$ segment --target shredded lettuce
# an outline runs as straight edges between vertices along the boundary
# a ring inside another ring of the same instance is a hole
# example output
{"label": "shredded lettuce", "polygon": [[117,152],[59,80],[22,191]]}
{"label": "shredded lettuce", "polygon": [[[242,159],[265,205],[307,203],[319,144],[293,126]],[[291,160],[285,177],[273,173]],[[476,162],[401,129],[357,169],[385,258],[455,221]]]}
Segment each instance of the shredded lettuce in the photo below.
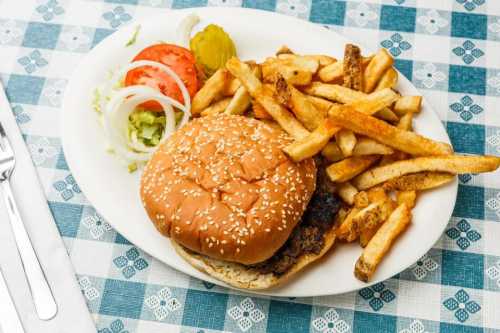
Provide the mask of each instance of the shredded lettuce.
{"label": "shredded lettuce", "polygon": [[166,120],[164,114],[155,112],[139,107],[130,115],[128,124],[129,136],[132,138],[143,143],[144,145],[152,147],[158,145],[163,134],[165,127]]}
{"label": "shredded lettuce", "polygon": [[93,93],[92,108],[93,108],[95,112],[100,113],[102,112],[101,107],[101,100],[102,98],[100,90],[97,88],[95,88]]}
{"label": "shredded lettuce", "polygon": [[126,43],[125,47],[131,46],[132,45],[136,43],[139,32],[141,28],[141,25],[137,25],[132,36],[128,42]]}

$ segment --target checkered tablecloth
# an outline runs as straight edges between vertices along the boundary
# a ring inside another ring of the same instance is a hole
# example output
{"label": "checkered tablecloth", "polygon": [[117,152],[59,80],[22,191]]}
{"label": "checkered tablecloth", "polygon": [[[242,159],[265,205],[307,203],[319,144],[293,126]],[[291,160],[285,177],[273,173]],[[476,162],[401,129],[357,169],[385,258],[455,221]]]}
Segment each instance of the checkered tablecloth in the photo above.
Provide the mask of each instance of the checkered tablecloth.
{"label": "checkered tablecloth", "polygon": [[[439,113],[457,152],[500,155],[500,0],[373,0],[369,1],[285,0],[148,0],[118,0],[96,1],[70,0],[0,0],[0,74],[16,117],[42,181],[49,204],[74,265],[81,288],[99,331],[103,333],[208,332],[372,332],[500,332],[500,173],[480,175],[461,175],[456,207],[445,233],[431,251],[410,268],[391,279],[360,291],[337,296],[308,298],[284,298],[254,297],[215,286],[177,272],[147,255],[114,231],[91,207],[71,175],[62,152],[59,134],[59,113],[72,111],[60,109],[61,99],[71,73],[85,53],[115,30],[137,18],[146,17],[159,10],[197,6],[241,6],[281,12],[321,24],[373,48],[385,47],[395,57],[397,68],[415,84]],[[61,331],[71,332],[71,326]]]}

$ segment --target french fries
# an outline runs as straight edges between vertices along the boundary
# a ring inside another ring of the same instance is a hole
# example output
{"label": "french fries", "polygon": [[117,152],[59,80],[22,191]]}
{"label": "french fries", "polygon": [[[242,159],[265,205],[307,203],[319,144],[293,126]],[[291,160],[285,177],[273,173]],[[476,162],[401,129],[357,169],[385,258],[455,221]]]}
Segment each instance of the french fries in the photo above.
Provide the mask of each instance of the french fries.
{"label": "french fries", "polygon": [[441,186],[452,181],[455,177],[455,175],[450,173],[440,172],[435,172],[428,171],[410,174],[405,175],[400,177],[394,178],[384,183],[384,188],[391,190],[406,191],[425,190],[430,189]]}
{"label": "french fries", "polygon": [[398,80],[398,74],[396,70],[392,67],[391,67],[383,74],[375,89],[375,91],[381,90],[386,88],[390,88],[394,89],[397,84]]}
{"label": "french fries", "polygon": [[340,126],[351,130],[356,133],[368,136],[391,147],[413,155],[447,155],[452,153],[452,148],[447,144],[431,140],[412,132],[401,130],[378,119],[357,111],[350,106],[345,105],[336,108],[332,107],[329,113],[329,117],[335,121]]}
{"label": "french fries", "polygon": [[367,189],[395,178],[410,174],[426,171],[435,171],[455,174],[468,173],[480,173],[494,171],[500,166],[500,157],[490,156],[474,156],[451,155],[447,156],[442,156],[420,157],[396,162],[382,166],[376,167],[365,173],[361,174],[353,180],[353,184],[360,190]]}
{"label": "french fries", "polygon": [[393,66],[394,60],[387,50],[382,48],[375,55],[371,60],[366,68],[364,72],[364,92],[368,93],[372,92],[384,73]]}
{"label": "french fries", "polygon": [[329,161],[334,162],[344,159],[344,154],[343,156],[342,152],[336,142],[332,142],[327,143],[323,149],[321,151],[321,155],[328,159]]}
{"label": "french fries", "polygon": [[363,251],[355,266],[354,274],[360,280],[368,282],[398,236],[406,229],[411,219],[411,209],[415,207],[419,192],[441,186],[454,180],[456,174],[490,172],[500,167],[500,157],[488,156],[466,156],[454,155],[451,145],[432,140],[413,132],[413,120],[422,110],[422,96],[401,96],[396,89],[399,74],[393,66],[394,60],[384,48],[371,57],[362,57],[360,49],[356,45],[347,44],[341,62],[327,55],[300,55],[283,46],[276,54],[259,64],[253,61],[243,62],[236,58],[229,59],[225,66],[208,79],[193,99],[193,115],[214,116],[221,113],[254,117],[274,128],[285,130],[295,141],[281,149],[292,160],[298,162],[313,157],[319,162],[318,167],[323,169],[325,160],[331,164],[323,170],[333,185],[328,184],[344,202],[336,217],[336,234],[338,239],[347,242],[359,241]]}
{"label": "french fries", "polygon": [[320,109],[316,109],[314,105],[307,99],[305,95],[290,84],[281,76],[279,76],[275,83],[276,99],[282,104],[289,107],[296,117],[308,130],[312,131],[318,127],[325,117],[327,113],[326,111]]}
{"label": "french fries", "polygon": [[325,118],[316,129],[307,136],[294,142],[283,149],[283,150],[290,158],[296,162],[298,162],[315,155],[321,151],[323,147],[327,144],[330,139],[340,128],[334,125],[331,119]]}
{"label": "french fries", "polygon": [[285,108],[273,99],[275,98],[264,91],[262,84],[259,80],[251,71],[250,67],[246,64],[242,63],[238,58],[232,57],[226,64],[226,68],[230,71],[232,75],[238,78],[250,94],[273,118],[282,128],[294,138],[299,140],[306,137],[310,134],[297,119]]}
{"label": "french fries", "polygon": [[201,111],[200,115],[205,117],[206,116],[211,116],[219,114],[224,112],[230,103],[231,102],[231,98],[226,98],[221,100],[214,103],[202,111]]}
{"label": "french fries", "polygon": [[373,237],[368,243],[364,249],[360,257],[356,263],[354,273],[356,277],[362,281],[366,282],[371,278],[380,262],[391,247],[398,235],[406,229],[411,220],[411,209],[405,204],[401,204],[395,209],[387,220],[377,231]]}
{"label": "french fries", "polygon": [[345,182],[353,178],[365,170],[379,158],[375,155],[368,155],[366,156],[362,156],[350,157],[343,160],[339,162],[333,164],[326,168],[326,172],[332,182]]}
{"label": "french fries", "polygon": [[353,132],[349,130],[342,129],[335,134],[336,141],[343,155],[347,157],[352,155],[352,153],[357,141],[356,137]]}
{"label": "french fries", "polygon": [[340,183],[337,192],[339,196],[342,200],[350,205],[353,205],[356,194],[358,194],[358,191],[350,182]]}
{"label": "french fries", "polygon": [[191,112],[194,116],[198,114],[212,103],[216,97],[221,95],[223,91],[225,86],[229,81],[230,77],[228,73],[225,69],[219,69],[208,79],[203,87],[197,92],[192,101]]}
{"label": "french fries", "polygon": [[419,113],[421,108],[422,98],[422,96],[403,96],[395,103],[394,107],[394,111],[397,115],[402,116],[408,113]]}
{"label": "french fries", "polygon": [[362,61],[361,52],[359,47],[352,44],[346,44],[344,53],[343,68],[343,84],[345,87],[360,91],[363,89],[363,78]]}
{"label": "french fries", "polygon": [[356,156],[369,155],[376,155],[374,154],[383,155],[391,155],[395,151],[391,148],[372,139],[365,137],[358,137],[356,143],[352,152],[352,155]]}

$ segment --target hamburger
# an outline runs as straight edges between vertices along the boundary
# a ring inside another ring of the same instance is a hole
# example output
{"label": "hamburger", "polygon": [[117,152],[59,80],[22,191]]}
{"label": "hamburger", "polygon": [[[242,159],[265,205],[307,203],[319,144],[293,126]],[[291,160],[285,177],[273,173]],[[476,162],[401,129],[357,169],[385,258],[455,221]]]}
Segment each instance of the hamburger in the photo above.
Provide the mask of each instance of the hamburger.
{"label": "hamburger", "polygon": [[325,254],[335,241],[335,217],[340,205],[326,176],[320,159],[308,159],[296,164],[282,152],[282,148],[291,143],[292,139],[281,129],[258,120],[236,115],[220,115],[195,119],[173,134],[155,153],[146,166],[141,181],[141,199],[147,213],[159,232],[170,238],[175,250],[191,265],[232,286],[247,289],[264,289],[279,284]]}

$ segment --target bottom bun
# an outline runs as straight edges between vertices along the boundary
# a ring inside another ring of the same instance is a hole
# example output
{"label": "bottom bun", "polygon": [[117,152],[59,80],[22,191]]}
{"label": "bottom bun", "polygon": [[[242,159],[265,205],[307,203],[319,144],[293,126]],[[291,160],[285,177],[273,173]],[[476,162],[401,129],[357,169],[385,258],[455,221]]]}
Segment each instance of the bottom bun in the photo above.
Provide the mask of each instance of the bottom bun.
{"label": "bottom bun", "polygon": [[295,264],[283,275],[277,276],[272,273],[261,273],[256,269],[236,263],[214,259],[191,251],[171,240],[173,246],[180,256],[197,269],[207,274],[236,288],[258,290],[267,289],[282,283],[287,280],[308,265],[322,257],[334,244],[336,239],[335,226],[324,234],[324,245],[319,254],[305,254],[300,256]]}

